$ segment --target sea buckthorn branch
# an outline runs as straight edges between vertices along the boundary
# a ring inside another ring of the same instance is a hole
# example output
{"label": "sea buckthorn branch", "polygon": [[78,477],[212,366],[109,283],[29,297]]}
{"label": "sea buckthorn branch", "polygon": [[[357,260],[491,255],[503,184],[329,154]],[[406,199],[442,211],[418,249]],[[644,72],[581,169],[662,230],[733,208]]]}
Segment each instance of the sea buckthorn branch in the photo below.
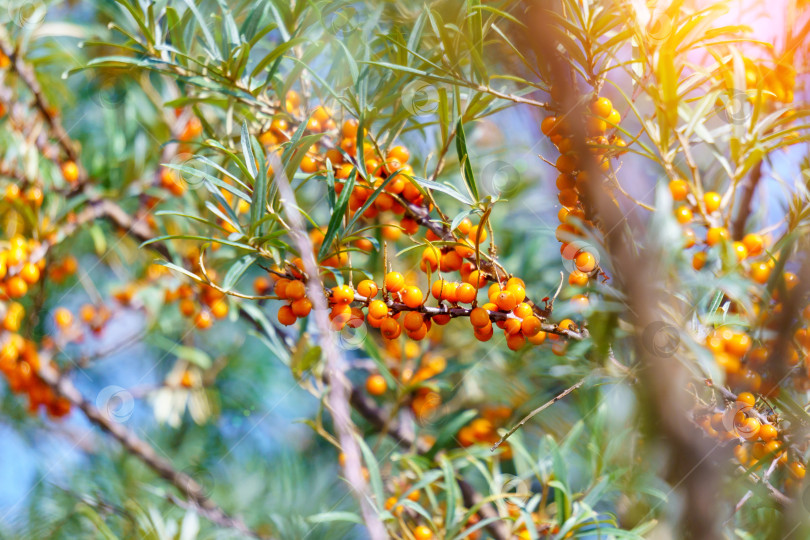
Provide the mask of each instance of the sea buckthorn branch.
{"label": "sea buckthorn branch", "polygon": [[564,398],[569,394],[579,388],[585,383],[585,379],[583,378],[561,392],[550,400],[532,411],[511,428],[491,447],[492,453],[507,440],[512,435],[532,418],[547,408]]}
{"label": "sea buckthorn branch", "polygon": [[[576,90],[577,79],[571,75],[567,65],[558,55],[557,49],[559,45],[552,30],[534,32],[526,37],[528,42],[533,44],[536,56],[549,60],[552,87],[569,89],[557,101],[559,107],[572,115],[569,129],[572,134],[572,148],[579,161],[570,164],[563,160],[564,172],[575,172],[577,167],[587,172],[583,183],[586,203],[604,233],[606,246],[614,266],[613,275],[616,284],[627,296],[626,302],[635,327],[634,344],[636,352],[647,369],[639,371],[642,384],[638,385],[663,431],[672,441],[676,469],[683,476],[679,484],[688,493],[685,498],[684,527],[693,538],[714,538],[716,530],[716,514],[710,501],[705,500],[707,493],[714,493],[718,480],[716,471],[703,460],[709,450],[705,442],[695,438],[693,432],[676,419],[678,415],[672,412],[689,410],[688,394],[672,382],[682,380],[679,366],[646,347],[641,337],[645,327],[662,317],[658,309],[660,293],[652,287],[652,276],[659,275],[649,266],[656,257],[650,253],[640,257],[631,247],[636,243],[626,236],[625,229],[622,225],[627,219],[604,191],[601,181],[602,169],[588,147],[585,122],[588,117]],[[540,9],[532,14],[532,28],[542,29],[550,24]]]}
{"label": "sea buckthorn branch", "polygon": [[[351,403],[355,410],[359,413],[375,428],[382,431],[399,444],[408,448],[415,448],[419,454],[426,454],[430,448],[424,441],[419,441],[395,419],[391,419],[366,396],[361,389],[355,388],[351,394]],[[489,503],[483,501],[481,495],[465,480],[457,477],[457,483],[461,491],[465,507],[472,508],[479,505],[478,515],[483,519],[496,519],[485,527],[495,539],[504,540],[510,538],[509,531],[496,509]]]}
{"label": "sea buckthorn branch", "polygon": [[[354,386],[350,391],[349,402],[353,409],[357,412],[374,428],[404,447],[413,449],[420,455],[426,454],[431,448],[426,441],[415,438],[413,431],[406,428],[401,422],[382,411],[367,395],[364,389]],[[458,478],[457,482],[462,493],[464,504],[468,509],[479,505],[478,515],[482,519],[496,519],[485,527],[495,539],[504,540],[510,538],[508,530],[501,520],[495,508],[481,497],[471,485],[463,479]],[[250,312],[240,309],[239,314],[244,318],[261,334],[270,331],[276,332],[281,338],[285,346],[289,348],[294,347],[294,340],[289,338],[280,328],[272,325],[268,327],[253,316]],[[368,301],[362,296],[360,301]]]}
{"label": "sea buckthorn branch", "polygon": [[743,186],[743,191],[739,200],[738,211],[731,224],[731,235],[734,240],[742,240],[744,235],[746,222],[751,212],[751,204],[754,193],[763,175],[763,170],[765,162],[765,157],[752,169]]}
{"label": "sea buckthorn branch", "polygon": [[[49,126],[52,132],[68,159],[74,163],[78,162],[78,154],[72,141],[45,98],[33,70],[27,65],[19,52],[4,36],[0,35],[0,52],[10,59],[12,67],[22,82],[26,85],[33,96],[37,108]],[[84,173],[79,170],[79,177],[83,179]]]}
{"label": "sea buckthorn branch", "polygon": [[314,319],[320,334],[319,339],[326,362],[326,371],[329,381],[329,403],[342,451],[346,457],[345,468],[347,479],[358,501],[367,529],[372,540],[383,540],[386,536],[385,528],[373,506],[369,503],[368,486],[362,475],[360,447],[356,439],[356,429],[351,418],[349,401],[351,385],[343,372],[343,356],[335,340],[327,315],[325,299],[320,295],[323,285],[313,251],[313,244],[306,232],[304,220],[297,206],[295,195],[281,165],[277,158],[270,162],[273,170],[278,171],[275,178],[278,186],[281,200],[290,224],[292,240],[297,246],[302,258],[304,270],[312,276],[306,288],[312,299],[312,305],[315,309]]}
{"label": "sea buckthorn branch", "polygon": [[141,461],[161,477],[169,482],[193,503],[192,508],[205,518],[224,528],[232,528],[249,537],[264,539],[268,537],[251,530],[240,518],[231,516],[223,510],[205,494],[203,487],[188,475],[175,469],[170,462],[158,455],[150,445],[139,438],[122,424],[112,420],[87,401],[69,380],[58,373],[47,361],[43,361],[38,373],[42,379],[50,388],[82,411],[89,421],[114,438],[132,455]]}

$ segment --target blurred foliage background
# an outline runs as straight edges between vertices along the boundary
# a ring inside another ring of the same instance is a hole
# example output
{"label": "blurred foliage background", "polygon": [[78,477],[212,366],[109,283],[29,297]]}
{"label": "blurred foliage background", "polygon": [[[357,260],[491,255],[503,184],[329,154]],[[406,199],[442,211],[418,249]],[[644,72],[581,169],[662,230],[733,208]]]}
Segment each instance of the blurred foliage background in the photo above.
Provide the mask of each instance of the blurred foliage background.
{"label": "blurred foliage background", "polygon": [[[372,401],[410,427],[410,441],[399,447],[363,415],[356,415],[373,502],[393,537],[414,538],[416,523],[427,523],[438,539],[498,535],[461,492],[455,479],[464,478],[522,538],[678,538],[683,499],[667,465],[667,445],[638,385],[639,376],[623,292],[610,280],[594,279],[587,289],[595,294],[585,314],[570,298],[583,290],[566,286],[571,263],[562,257],[557,239],[556,149],[540,130],[550,92],[549,67],[531,51],[530,4],[559,11],[553,23],[600,49],[596,58],[566,41],[565,57],[608,75],[602,90],[623,113],[622,134],[632,147],[620,162],[624,214],[661,245],[669,276],[678,275],[681,299],[702,314],[717,312],[718,290],[736,300],[748,293],[749,277],[732,273],[694,275],[663,179],[690,168],[677,142],[668,162],[648,136],[668,106],[650,80],[634,81],[629,61],[642,56],[657,66],[659,55],[639,53],[638,23],[611,2],[410,1],[58,1],[8,0],[0,10],[2,38],[31,69],[51,110],[38,111],[37,97],[9,65],[0,70],[0,100],[7,105],[0,132],[0,185],[40,186],[45,201],[35,209],[7,200],[1,203],[4,238],[19,234],[50,243],[45,262],[50,276],[26,297],[26,337],[47,349],[89,404],[103,411],[201,486],[205,496],[261,536],[280,538],[365,538],[367,533],[339,459],[326,397],[317,328],[310,321],[286,329],[275,322],[280,302],[228,297],[228,314],[204,331],[167,299],[197,268],[201,245],[207,245],[207,268],[245,296],[268,268],[298,251],[279,225],[285,210],[266,166],[286,168],[299,206],[315,224],[326,226],[336,211],[334,176],[298,168],[312,140],[294,129],[322,104],[332,108],[337,125],[356,117],[380,148],[406,144],[414,171],[450,223],[486,214],[495,237],[498,263],[526,281],[526,293],[538,303],[559,293],[553,318],[586,320],[591,338],[569,344],[562,354],[548,346],[509,350],[501,333],[481,344],[464,321],[455,321],[409,350],[402,341],[403,366],[428,356],[446,358],[447,368],[425,386],[441,396],[441,404],[424,416],[410,408],[413,389],[402,384],[394,400]],[[35,413],[4,384],[0,385],[0,538],[242,538],[250,533],[207,518],[173,486],[76,409],[62,420]],[[735,122],[703,126],[694,87],[675,96],[688,118],[669,118],[662,130],[699,139],[711,148],[697,157],[708,185],[723,186],[729,169],[750,170],[749,155],[769,155],[755,200],[755,220],[776,239],[806,231],[807,154],[801,55],[796,54],[800,80],[795,100],[797,125],[774,125],[742,151],[732,147],[726,166],[719,165]],[[768,492],[743,474],[722,486],[725,537],[764,538],[784,532]],[[458,431],[476,417],[507,409],[497,427],[506,428],[581,379],[585,385],[544,411],[510,438],[509,456],[489,451],[490,444],[459,445]],[[367,327],[340,335],[347,377],[361,392],[369,371],[389,372],[394,356]],[[375,249],[356,251],[338,281],[383,273],[381,228],[363,223],[339,233],[348,243],[365,234]],[[237,177],[254,187],[262,175],[271,193],[269,207],[240,216],[239,230],[226,222],[240,207],[215,181],[241,190]],[[691,318],[675,344],[694,379],[725,377],[702,347],[685,336],[699,325]],[[104,313],[102,323],[67,340],[53,318],[60,306],[78,315],[87,303]],[[48,119],[57,117],[78,152],[80,183],[66,181]],[[405,235],[387,248],[395,270],[417,275],[423,239]],[[277,117],[290,122],[293,142],[280,151],[260,139]],[[699,72],[701,45],[683,41],[684,71]],[[584,239],[611,274],[610,257],[593,231]],[[412,488],[423,495],[402,503],[404,515],[384,506],[390,495],[401,501]],[[750,488],[755,496],[744,514],[731,511]],[[467,163],[456,148],[459,125],[466,131]],[[726,446],[710,462],[722,471],[732,452]],[[305,98],[301,108],[284,107],[292,89]],[[77,263],[74,275],[52,276],[69,259]],[[469,163],[475,172],[475,185],[462,172]],[[99,214],[82,221],[84,208],[96,208]],[[105,200],[113,201],[120,212],[106,212]],[[176,172],[177,186],[162,176]]]}

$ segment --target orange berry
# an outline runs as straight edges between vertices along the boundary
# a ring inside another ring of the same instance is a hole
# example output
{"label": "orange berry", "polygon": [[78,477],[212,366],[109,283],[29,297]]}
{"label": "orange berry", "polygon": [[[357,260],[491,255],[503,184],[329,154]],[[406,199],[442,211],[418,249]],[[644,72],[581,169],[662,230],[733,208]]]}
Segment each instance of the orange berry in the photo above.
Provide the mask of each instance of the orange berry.
{"label": "orange berry", "polygon": [[405,314],[403,321],[404,328],[408,331],[414,332],[419,330],[424,324],[424,318],[422,314],[416,311],[412,311]]}
{"label": "orange berry", "polygon": [[577,270],[585,273],[589,273],[593,271],[596,267],[596,260],[594,256],[590,253],[586,251],[582,251],[575,256],[575,262]]}
{"label": "orange berry", "polygon": [[27,284],[32,285],[38,281],[40,277],[40,271],[38,267],[34,264],[30,262],[26,262],[22,268],[19,275]]}
{"label": "orange berry", "polygon": [[722,199],[721,195],[715,192],[705,192],[703,198],[706,209],[708,213],[712,213],[718,210],[720,206]]}
{"label": "orange berry", "polygon": [[789,291],[793,289],[798,283],[799,279],[797,275],[791,272],[786,272],[783,274],[783,278],[785,285],[786,289]]}
{"label": "orange berry", "polygon": [[379,396],[384,394],[387,390],[387,384],[385,379],[382,375],[378,374],[372,374],[367,378],[366,383],[366,389],[368,393],[375,396]]}
{"label": "orange berry", "polygon": [[[335,304],[347,304],[351,303],[354,299],[354,292],[349,285],[344,284],[344,285],[337,286],[332,288],[332,295],[330,301]],[[288,295],[289,298],[289,292]]]}
{"label": "orange berry", "polygon": [[569,319],[564,319],[557,324],[558,328],[562,330],[574,330],[576,325],[575,324],[573,320]]}
{"label": "orange berry", "polygon": [[410,286],[402,289],[402,298],[403,302],[410,308],[414,309],[419,307],[422,303],[424,299],[423,292],[418,287],[414,286]]}
{"label": "orange berry", "polygon": [[385,277],[384,284],[385,282],[385,288],[390,292],[397,292],[403,289],[405,285],[405,280],[402,274],[398,272],[389,272]]}
{"label": "orange berry", "polygon": [[756,256],[763,252],[764,245],[764,241],[761,235],[750,233],[743,237],[742,241],[746,248],[750,256]]}
{"label": "orange berry", "polygon": [[544,135],[549,136],[555,131],[557,120],[556,116],[548,116],[543,119],[541,123],[541,130]]}
{"label": "orange berry", "polygon": [[421,526],[416,527],[413,532],[415,540],[432,540],[433,536],[432,531],[428,527],[420,525]]}
{"label": "orange berry", "polygon": [[517,283],[513,283],[512,285],[507,284],[506,290],[512,293],[515,298],[516,302],[519,303],[523,302],[526,297],[526,293],[525,289],[523,285]]}
{"label": "orange berry", "polygon": [[804,464],[798,461],[793,461],[788,467],[791,474],[796,478],[801,480],[805,477],[806,473],[806,469]]}
{"label": "orange berry", "polygon": [[473,326],[477,328],[484,328],[491,325],[489,314],[486,310],[481,307],[477,307],[472,309],[469,315],[470,321]]}
{"label": "orange berry", "polygon": [[391,317],[386,317],[382,322],[380,329],[383,336],[388,339],[396,339],[401,333],[401,328],[397,320]]}
{"label": "orange berry", "polygon": [[564,154],[559,156],[555,164],[555,166],[559,172],[567,174],[573,174],[578,168],[578,163],[576,158],[570,155]]}
{"label": "orange berry", "polygon": [[509,335],[507,337],[507,345],[509,349],[514,351],[518,350],[524,346],[526,342],[525,338],[522,334],[518,333],[517,334]]}
{"label": "orange berry", "polygon": [[452,250],[442,254],[440,262],[440,270],[443,272],[449,272],[458,271],[461,267],[463,263],[463,258],[459,255],[457,251]]}
{"label": "orange berry", "polygon": [[28,291],[28,284],[19,276],[14,276],[7,280],[6,287],[6,291],[9,297],[16,299],[16,298],[20,298],[26,295]]}
{"label": "orange berry", "polygon": [[213,324],[213,320],[212,316],[210,312],[206,310],[201,310],[197,315],[194,322],[196,327],[203,330],[209,328]]}
{"label": "orange berry", "polygon": [[691,222],[693,218],[693,213],[689,208],[685,206],[680,206],[675,211],[675,215],[676,219],[679,223],[684,224]]}
{"label": "orange berry", "polygon": [[530,337],[537,335],[541,330],[542,326],[540,320],[536,317],[532,315],[524,318],[521,324],[521,329],[524,335]]}
{"label": "orange berry", "polygon": [[388,160],[395,160],[402,164],[407,163],[410,157],[410,152],[405,146],[399,145],[391,148],[388,152],[387,156]]}
{"label": "orange berry", "polygon": [[464,217],[459,223],[457,227],[457,231],[462,235],[468,235],[472,227],[472,222],[468,217]]}
{"label": "orange berry", "polygon": [[481,271],[477,270],[473,270],[469,275],[465,281],[470,284],[474,287],[479,288],[483,287],[487,281],[486,276]]}
{"label": "orange berry", "polygon": [[287,305],[282,305],[278,312],[278,320],[282,325],[289,326],[295,323],[297,318],[293,312],[291,306]]}
{"label": "orange berry", "polygon": [[[227,314],[229,309],[227,302],[221,299],[215,301],[211,304],[210,309],[212,314],[215,318],[220,319],[224,318]],[[298,301],[306,301],[304,298]],[[295,303],[292,305],[295,306]]]}
{"label": "orange berry", "polygon": [[539,332],[533,336],[528,336],[528,341],[534,345],[538,345],[543,344],[547,336],[546,332],[542,331]]}
{"label": "orange berry", "polygon": [[55,310],[54,315],[54,319],[57,326],[63,329],[67,328],[72,324],[73,320],[73,315],[67,308],[61,307]]}
{"label": "orange berry", "polygon": [[596,115],[601,118],[608,118],[613,110],[613,106],[611,101],[607,98],[601,97],[592,102],[590,108],[592,113]]}
{"label": "orange berry", "polygon": [[271,285],[269,279],[263,276],[259,276],[254,280],[253,285],[254,292],[259,296],[263,296],[267,294],[271,289]]}
{"label": "orange berry", "polygon": [[510,291],[501,291],[498,295],[494,302],[500,310],[505,311],[511,311],[517,306],[518,302],[514,294]]}
{"label": "orange berry", "polygon": [[370,280],[363,280],[357,284],[357,292],[362,296],[368,299],[372,299],[377,295],[378,291],[378,286],[374,281]]}
{"label": "orange berry", "polygon": [[[196,310],[196,306],[193,300],[185,298],[187,299],[182,299],[179,305],[179,309],[182,315],[186,317],[190,317],[194,314]],[[93,317],[95,317],[95,312],[93,312]],[[90,321],[85,319],[86,323]],[[89,312],[83,312],[86,314],[90,313]]]}
{"label": "orange berry", "polygon": [[5,200],[8,202],[13,202],[20,198],[20,187],[13,183],[6,186],[5,195]]}
{"label": "orange berry", "polygon": [[743,392],[738,395],[736,399],[737,406],[738,406],[740,411],[745,411],[749,410],[754,407],[756,400],[755,396],[748,392]]}
{"label": "orange berry", "polygon": [[475,299],[477,295],[477,289],[472,285],[468,283],[463,283],[459,285],[456,291],[457,301],[463,303],[472,303]]}
{"label": "orange berry", "polygon": [[723,227],[710,227],[707,232],[706,242],[708,246],[713,246],[729,238],[729,234],[728,230]]}
{"label": "orange berry", "polygon": [[677,201],[681,201],[685,200],[689,192],[689,184],[685,180],[679,179],[670,181],[669,187],[673,200]]}
{"label": "orange berry", "polygon": [[750,271],[751,277],[754,281],[760,284],[764,284],[768,282],[770,275],[771,271],[771,267],[765,262],[758,262],[751,265]]}
{"label": "orange berry", "polygon": [[725,350],[731,354],[740,357],[744,356],[750,349],[752,345],[752,340],[747,334],[741,333],[736,333],[729,339],[725,341]]}
{"label": "orange berry", "polygon": [[693,257],[692,262],[692,267],[696,270],[701,270],[705,265],[707,258],[706,252],[696,252]]}
{"label": "orange berry", "polygon": [[774,425],[768,424],[763,424],[760,428],[759,432],[759,436],[763,441],[768,442],[775,439],[778,435],[778,431]]}
{"label": "orange berry", "polygon": [[513,335],[521,332],[521,320],[514,318],[510,318],[503,321],[502,327],[507,335]]}
{"label": "orange berry", "polygon": [[574,270],[569,276],[568,280],[570,285],[575,286],[585,286],[588,284],[589,278],[588,274],[579,270]]}
{"label": "orange berry", "polygon": [[457,291],[460,284],[453,282],[446,283],[441,292],[442,296],[442,300],[446,301],[452,304],[458,303]]}
{"label": "orange berry", "polygon": [[[291,303],[291,309],[293,313],[296,317],[302,318],[308,316],[310,313],[312,308],[312,304],[309,299],[305,298],[301,298]],[[214,311],[215,316],[218,315]],[[213,312],[213,305],[212,310]]]}
{"label": "orange berry", "polygon": [[62,164],[61,169],[62,174],[64,178],[67,182],[72,184],[78,180],[79,174],[79,170],[77,165],[73,160],[68,160]]}
{"label": "orange berry", "polygon": [[370,316],[380,320],[388,315],[388,307],[384,301],[380,300],[375,300],[370,303],[368,311]]}
{"label": "orange berry", "polygon": [[306,288],[305,284],[301,281],[296,280],[291,282],[287,285],[285,293],[286,298],[293,300],[298,300],[306,296]]}
{"label": "orange berry", "polygon": [[744,420],[740,425],[736,427],[738,434],[747,440],[753,440],[757,438],[759,430],[761,426],[760,421],[755,418],[751,417]]}
{"label": "orange berry", "polygon": [[441,252],[436,247],[432,246],[427,246],[424,250],[422,254],[422,260],[426,266],[429,266],[431,271],[436,271],[439,266],[439,261],[441,257]]}
{"label": "orange berry", "polygon": [[33,186],[26,190],[25,195],[27,201],[32,204],[36,206],[41,206],[43,202],[44,198],[44,194],[41,188]]}
{"label": "orange berry", "polygon": [[523,319],[532,315],[533,313],[532,307],[527,303],[521,302],[514,308],[513,313],[519,318]]}

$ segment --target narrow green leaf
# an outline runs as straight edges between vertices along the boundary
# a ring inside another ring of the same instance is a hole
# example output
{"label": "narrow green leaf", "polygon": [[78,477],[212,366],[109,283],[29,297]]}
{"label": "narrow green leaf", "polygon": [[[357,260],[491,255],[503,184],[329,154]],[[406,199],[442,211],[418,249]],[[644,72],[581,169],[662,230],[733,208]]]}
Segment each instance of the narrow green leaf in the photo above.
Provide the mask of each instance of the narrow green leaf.
{"label": "narrow green leaf", "polygon": [[472,167],[469,157],[463,125],[463,119],[459,116],[456,129],[456,146],[461,169],[462,176],[474,202],[479,202],[479,193]]}

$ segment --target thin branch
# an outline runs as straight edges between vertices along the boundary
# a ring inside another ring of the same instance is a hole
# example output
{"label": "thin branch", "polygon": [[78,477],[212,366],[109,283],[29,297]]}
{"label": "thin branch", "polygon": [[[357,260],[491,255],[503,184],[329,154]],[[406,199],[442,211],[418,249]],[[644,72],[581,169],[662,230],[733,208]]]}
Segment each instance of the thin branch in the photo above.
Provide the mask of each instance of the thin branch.
{"label": "thin branch", "polygon": [[204,488],[190,476],[175,469],[169,461],[159,456],[151,446],[139,438],[124,425],[113,420],[88,401],[83,396],[67,378],[60,375],[56,369],[52,367],[49,361],[43,361],[38,373],[41,379],[57,394],[67,399],[84,413],[89,421],[114,438],[132,455],[137,458],[180,491],[190,502],[185,507],[194,509],[204,517],[221,527],[232,528],[247,536],[255,538],[269,538],[252,530],[239,518],[230,516],[205,494]]}
{"label": "thin branch", "polygon": [[[11,66],[21,80],[28,88],[34,98],[36,106],[49,126],[53,135],[68,158],[78,164],[78,154],[71,139],[45,98],[34,72],[25,62],[19,52],[4,36],[0,35],[0,51],[10,59]],[[85,174],[80,170],[80,175]]]}
{"label": "thin branch", "polygon": [[349,403],[351,385],[343,371],[343,355],[337,343],[328,318],[328,308],[326,299],[322,293],[324,287],[313,252],[312,242],[306,231],[305,221],[295,202],[295,195],[277,157],[273,154],[271,166],[276,171],[275,182],[279,189],[282,206],[285,210],[291,227],[290,234],[302,259],[305,272],[312,278],[307,281],[308,295],[313,305],[313,318],[320,335],[319,340],[326,362],[326,370],[329,381],[329,404],[340,444],[346,458],[345,469],[347,479],[358,501],[371,540],[384,540],[387,536],[384,525],[370,502],[367,483],[363,476],[362,471],[360,447],[356,439],[356,428],[352,422]]}
{"label": "thin branch", "polygon": [[527,415],[504,435],[503,435],[499,441],[492,446],[491,451],[493,452],[513,434],[524,425],[532,418],[544,410],[562,399],[572,392],[580,387],[584,384],[585,379],[583,378],[573,385],[569,387],[541,406],[535,409]]}
{"label": "thin branch", "polygon": [[764,160],[761,160],[757,166],[752,170],[750,175],[744,185],[739,203],[739,207],[736,215],[732,222],[731,231],[732,238],[735,240],[741,240],[745,230],[746,223],[751,211],[750,207],[756,188],[761,180]]}

